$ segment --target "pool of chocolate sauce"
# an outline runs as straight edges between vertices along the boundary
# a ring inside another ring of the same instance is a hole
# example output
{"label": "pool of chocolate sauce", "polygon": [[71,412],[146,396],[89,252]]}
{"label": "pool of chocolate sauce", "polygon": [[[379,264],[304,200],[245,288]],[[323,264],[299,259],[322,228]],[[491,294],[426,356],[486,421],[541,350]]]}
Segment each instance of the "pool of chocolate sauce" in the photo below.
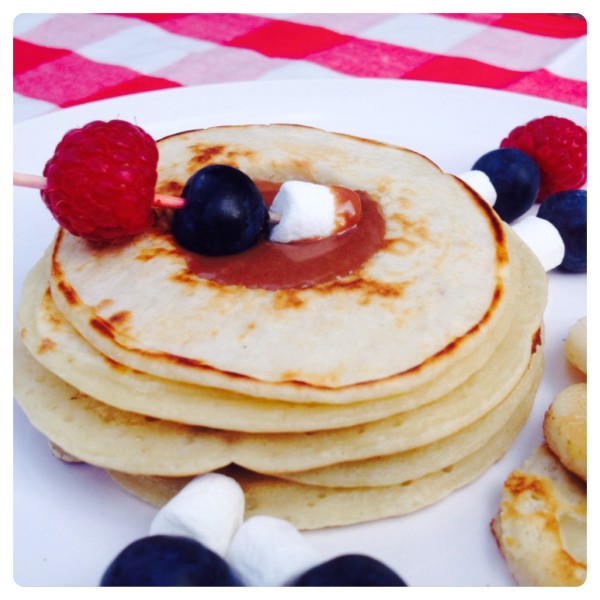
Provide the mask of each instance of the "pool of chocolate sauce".
{"label": "pool of chocolate sauce", "polygon": [[[358,223],[343,232],[325,238],[287,243],[271,243],[266,236],[250,249],[233,255],[216,257],[199,255],[182,249],[189,269],[199,277],[226,285],[234,285],[272,290],[285,289],[300,289],[327,282],[350,274],[358,269],[382,247],[385,233],[385,222],[377,203],[364,192],[357,191],[362,203],[362,214]],[[266,203],[269,207],[279,186],[273,183],[256,181]]]}

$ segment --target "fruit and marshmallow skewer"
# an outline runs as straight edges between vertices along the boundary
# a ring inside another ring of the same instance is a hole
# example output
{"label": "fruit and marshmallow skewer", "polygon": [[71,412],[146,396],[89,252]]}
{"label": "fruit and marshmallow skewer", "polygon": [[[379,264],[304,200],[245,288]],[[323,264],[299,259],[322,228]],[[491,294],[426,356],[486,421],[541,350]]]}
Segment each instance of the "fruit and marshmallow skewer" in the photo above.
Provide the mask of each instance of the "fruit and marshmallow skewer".
{"label": "fruit and marshmallow skewer", "polygon": [[[139,127],[121,120],[94,121],[81,128],[67,132],[46,164],[42,176],[13,173],[13,185],[38,188],[46,205],[58,223],[74,235],[95,243],[121,243],[148,229],[152,223],[152,207],[177,209],[172,232],[180,244],[192,251],[210,255],[228,255],[248,249],[267,231],[270,222],[277,221],[273,229],[272,241],[288,241],[334,235],[353,226],[360,219],[360,200],[354,192],[345,189],[302,182],[286,182],[275,201],[277,213],[269,212],[255,183],[243,172],[229,165],[210,165],[196,172],[187,182],[180,197],[156,194],[158,151],[155,141]],[[299,186],[302,197],[310,202],[312,218],[306,220],[306,210],[298,212],[297,192],[292,191]],[[320,205],[321,211],[313,211],[315,205]]]}

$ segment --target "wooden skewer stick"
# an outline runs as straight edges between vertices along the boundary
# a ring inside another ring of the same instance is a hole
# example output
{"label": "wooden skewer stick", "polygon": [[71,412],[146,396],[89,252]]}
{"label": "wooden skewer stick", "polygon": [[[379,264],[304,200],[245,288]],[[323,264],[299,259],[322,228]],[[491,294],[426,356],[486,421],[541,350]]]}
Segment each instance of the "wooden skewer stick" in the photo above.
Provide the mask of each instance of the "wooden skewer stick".
{"label": "wooden skewer stick", "polygon": [[[48,180],[42,176],[13,172],[13,186],[31,188],[41,190],[45,188]],[[153,206],[170,209],[179,209],[183,208],[185,202],[185,198],[160,194],[155,194],[153,202]],[[272,224],[280,222],[282,216],[269,210],[269,220]]]}
{"label": "wooden skewer stick", "polygon": [[[47,179],[42,176],[13,172],[13,186],[32,188],[41,190],[45,188],[47,184]],[[184,198],[160,194],[156,194],[153,201],[153,205],[158,207],[165,208],[179,209],[183,207],[185,202]]]}
{"label": "wooden skewer stick", "polygon": [[15,186],[31,188],[43,190],[46,186],[47,181],[45,177],[41,176],[26,174],[17,172],[13,172],[13,185]]}

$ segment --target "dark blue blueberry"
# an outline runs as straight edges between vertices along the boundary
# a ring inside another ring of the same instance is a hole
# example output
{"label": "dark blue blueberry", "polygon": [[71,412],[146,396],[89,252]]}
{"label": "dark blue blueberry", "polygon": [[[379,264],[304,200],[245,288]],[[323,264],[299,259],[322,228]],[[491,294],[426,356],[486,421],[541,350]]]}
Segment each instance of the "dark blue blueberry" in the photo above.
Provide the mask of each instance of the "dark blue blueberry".
{"label": "dark blue blueberry", "polygon": [[164,587],[181,586],[237,586],[241,585],[232,573],[226,562],[218,555],[195,540],[183,536],[155,535],[137,540],[122,550],[108,567],[101,580],[100,586]]}
{"label": "dark blue blueberry", "polygon": [[567,271],[579,273],[587,271],[587,190],[573,190],[555,193],[545,198],[538,211],[537,216],[550,222],[556,227],[565,245],[565,256],[559,268]]}
{"label": "dark blue blueberry", "polygon": [[291,585],[295,587],[357,587],[362,586],[377,587],[387,587],[408,586],[399,575],[381,562],[371,557],[358,554],[349,554],[337,557],[322,563],[310,569],[300,576]]}
{"label": "dark blue blueberry", "polygon": [[509,223],[526,213],[533,206],[539,191],[541,178],[538,166],[531,157],[519,150],[510,148],[502,148],[488,152],[476,161],[471,169],[482,171],[487,175],[496,191],[497,199],[493,208],[502,220]]}
{"label": "dark blue blueberry", "polygon": [[188,180],[181,195],[186,200],[184,208],[175,211],[173,226],[173,233],[177,241],[185,248],[196,253],[213,256],[236,254],[256,244],[268,221],[268,212],[262,196],[254,182],[243,172],[231,166],[225,165],[210,165],[199,170]]}

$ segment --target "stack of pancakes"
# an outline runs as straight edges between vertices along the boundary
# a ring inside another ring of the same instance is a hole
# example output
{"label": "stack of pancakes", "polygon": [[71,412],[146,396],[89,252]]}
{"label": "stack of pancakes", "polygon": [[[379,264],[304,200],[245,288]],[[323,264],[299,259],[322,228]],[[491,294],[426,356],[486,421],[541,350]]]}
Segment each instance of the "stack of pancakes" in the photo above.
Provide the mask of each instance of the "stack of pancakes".
{"label": "stack of pancakes", "polygon": [[207,163],[233,164],[256,180],[276,182],[298,179],[364,191],[378,203],[386,225],[384,244],[358,271],[321,284],[295,289],[265,289],[222,284],[196,276],[168,230],[169,211],[157,215],[154,228],[129,243],[111,247],[92,245],[60,229],[48,252],[30,272],[22,292],[15,346],[15,396],[33,425],[67,453],[109,471],[119,484],[151,503],[163,504],[196,474],[217,470],[235,477],[245,490],[247,514],[269,514],[287,519],[302,529],[339,525],[408,513],[434,502],[471,481],[502,456],[528,417],[542,371],[541,333],[547,286],[545,272],[535,257],[486,204],[463,183],[418,154],[399,147],[302,126],[274,125],[217,127],[178,134],[159,141],[159,193],[179,194],[189,176]]}

